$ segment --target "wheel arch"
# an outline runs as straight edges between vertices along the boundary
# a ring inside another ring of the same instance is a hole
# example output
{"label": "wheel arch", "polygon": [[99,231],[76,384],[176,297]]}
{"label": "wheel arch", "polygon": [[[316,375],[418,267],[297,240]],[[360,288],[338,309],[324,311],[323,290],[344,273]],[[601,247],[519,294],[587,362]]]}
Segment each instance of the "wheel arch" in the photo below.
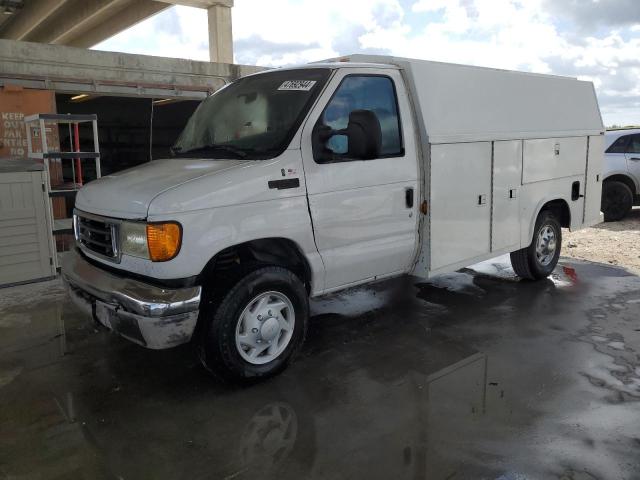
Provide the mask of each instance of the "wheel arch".
{"label": "wheel arch", "polygon": [[617,173],[609,176],[603,179],[603,184],[607,182],[614,181],[618,181],[627,185],[631,190],[634,196],[638,195],[639,191],[637,186],[634,180],[629,175],[621,173]]}
{"label": "wheel arch", "polygon": [[200,273],[198,280],[202,285],[216,281],[226,280],[227,284],[236,282],[238,277],[243,276],[259,266],[271,265],[284,267],[294,272],[303,283],[309,294],[313,281],[313,272],[308,259],[296,242],[286,237],[266,237],[249,240],[226,247],[212,256]]}
{"label": "wheel arch", "polygon": [[571,213],[569,205],[565,199],[556,199],[545,202],[539,210],[536,216],[536,220],[542,211],[548,211],[552,212],[559,222],[562,227],[566,228],[570,228],[571,224]]}
{"label": "wheel arch", "polygon": [[532,239],[536,222],[541,212],[546,210],[551,211],[560,223],[561,227],[570,228],[571,224],[571,211],[568,202],[563,198],[550,198],[548,199],[543,199],[538,205],[533,216],[532,217],[529,224],[528,235],[527,237],[528,241],[527,245],[529,245]]}

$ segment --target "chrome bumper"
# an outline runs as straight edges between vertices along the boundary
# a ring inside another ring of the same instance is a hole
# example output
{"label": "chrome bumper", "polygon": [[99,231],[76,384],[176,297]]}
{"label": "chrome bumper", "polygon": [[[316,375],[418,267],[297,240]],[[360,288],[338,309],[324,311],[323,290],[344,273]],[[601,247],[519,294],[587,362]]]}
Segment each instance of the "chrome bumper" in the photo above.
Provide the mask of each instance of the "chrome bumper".
{"label": "chrome bumper", "polygon": [[201,286],[176,289],[169,289],[158,287],[132,279],[121,277],[94,266],[74,250],[65,255],[61,268],[63,280],[67,284],[71,299],[81,309],[91,315],[103,325],[128,339],[151,349],[160,349],[172,347],[189,341],[194,331],[198,316],[201,293]]}

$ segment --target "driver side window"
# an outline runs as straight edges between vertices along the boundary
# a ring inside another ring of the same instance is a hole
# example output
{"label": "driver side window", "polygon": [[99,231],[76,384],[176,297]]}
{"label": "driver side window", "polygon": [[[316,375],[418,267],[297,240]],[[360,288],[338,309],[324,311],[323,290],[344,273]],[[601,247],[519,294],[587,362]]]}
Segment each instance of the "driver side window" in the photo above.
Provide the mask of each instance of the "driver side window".
{"label": "driver side window", "polygon": [[[347,128],[351,112],[358,110],[368,110],[375,113],[380,124],[381,130],[381,146],[379,158],[398,157],[404,155],[401,133],[400,120],[395,87],[390,77],[379,75],[350,75],[344,78],[324,110],[318,122],[322,126],[337,132]],[[326,157],[314,159],[319,163],[328,163],[332,161],[350,161],[347,157],[349,138],[343,134],[334,134],[323,145],[330,154],[331,160]]]}

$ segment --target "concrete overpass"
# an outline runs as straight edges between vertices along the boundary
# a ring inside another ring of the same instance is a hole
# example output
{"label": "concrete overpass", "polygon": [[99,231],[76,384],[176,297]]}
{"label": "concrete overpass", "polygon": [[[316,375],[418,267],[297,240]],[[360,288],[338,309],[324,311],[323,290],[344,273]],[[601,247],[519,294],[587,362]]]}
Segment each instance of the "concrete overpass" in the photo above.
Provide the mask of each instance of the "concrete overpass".
{"label": "concrete overpass", "polygon": [[201,100],[227,83],[243,76],[264,70],[260,67],[212,62],[201,62],[192,60],[89,50],[69,47],[0,39],[0,87],[12,85],[28,89],[50,90],[59,93],[83,94],[90,96],[109,95],[118,96]]}
{"label": "concrete overpass", "polygon": [[210,62],[233,64],[233,51],[231,10],[234,0],[0,0],[0,38],[5,39],[88,48],[93,46],[108,38],[173,5],[183,5],[201,8],[208,14]]}

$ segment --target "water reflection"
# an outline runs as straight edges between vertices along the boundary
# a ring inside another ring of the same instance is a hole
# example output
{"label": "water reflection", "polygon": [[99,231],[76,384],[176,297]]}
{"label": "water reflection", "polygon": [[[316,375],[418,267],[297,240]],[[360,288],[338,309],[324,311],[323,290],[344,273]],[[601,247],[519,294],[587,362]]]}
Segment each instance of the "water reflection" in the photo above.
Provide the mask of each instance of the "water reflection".
{"label": "water reflection", "polygon": [[[39,320],[19,358],[31,362],[13,382],[0,390],[0,403],[7,419],[19,417],[20,423],[5,423],[0,432],[12,444],[0,458],[8,473],[35,474],[54,470],[94,478],[356,478],[429,478],[433,475],[448,475],[458,468],[454,445],[473,419],[486,413],[487,357],[463,344],[429,331],[429,319],[417,313],[414,283],[403,281],[378,290],[365,288],[316,303],[308,347],[289,371],[274,380],[248,388],[234,388],[212,382],[194,361],[188,348],[152,353],[87,325],[78,313],[58,303],[30,312]],[[26,410],[5,401],[27,391]],[[65,445],[75,453],[72,467],[59,447]],[[58,451],[54,459],[40,454],[47,450]]]}
{"label": "water reflection", "polygon": [[298,437],[298,423],[295,409],[289,404],[285,402],[268,403],[256,412],[245,426],[243,435],[240,440],[240,463],[254,469],[264,472],[270,472],[282,466],[288,459],[294,447]]}
{"label": "water reflection", "polygon": [[[46,401],[33,412],[39,417],[46,411],[48,420],[36,422],[35,431],[21,432],[23,442],[13,459],[25,458],[26,451],[35,461],[32,470],[21,463],[23,471],[34,473],[64,466],[63,452],[56,461],[39,458],[38,450],[50,448],[48,439],[55,432],[55,444],[72,448],[80,472],[93,478],[293,478],[415,478],[444,478],[460,469],[459,445],[472,422],[486,413],[487,377],[487,356],[476,352],[434,372],[407,370],[398,382],[355,373],[326,382],[309,382],[318,371],[297,372],[270,383],[236,391],[217,387],[207,393],[198,389],[180,398],[158,391],[142,397],[138,389],[132,390],[91,395],[82,387],[75,392],[54,393],[49,408]],[[27,445],[32,434],[38,439],[35,444]],[[12,469],[17,465],[7,461]]]}
{"label": "water reflection", "polygon": [[[404,279],[337,295],[314,303],[308,341],[298,360],[282,375],[267,382],[242,388],[216,383],[203,372],[188,347],[154,353],[94,328],[64,301],[41,303],[9,314],[27,314],[26,320],[1,327],[0,344],[5,347],[0,358],[0,476],[29,478],[242,479],[364,478],[373,479],[433,479],[450,478],[525,479],[524,471],[540,473],[537,466],[553,462],[536,438],[563,440],[552,453],[582,442],[582,431],[567,439],[564,425],[582,396],[591,394],[588,382],[572,384],[594,355],[592,346],[565,340],[585,325],[580,302],[594,302],[603,285],[611,289],[633,279],[591,280],[579,267],[575,271],[557,270],[558,277],[544,282],[519,284],[501,268],[498,276],[466,270],[427,283]],[[576,465],[555,462],[553,478],[575,478]],[[624,304],[632,316],[636,294],[627,302],[613,298],[606,301]],[[554,398],[566,399],[550,408],[543,403]],[[613,349],[614,333],[601,332]]]}
{"label": "water reflection", "polygon": [[[303,392],[297,397],[287,390],[280,390],[289,401],[269,402],[258,408],[247,420],[228,411],[224,431],[237,430],[242,432],[234,448],[239,454],[228,470],[221,471],[220,476],[239,474],[239,478],[403,478],[446,478],[460,470],[459,451],[456,447],[465,436],[471,422],[485,414],[487,389],[487,356],[481,353],[476,353],[428,374],[408,370],[404,383],[393,386],[363,377],[349,379],[348,391],[334,392],[343,402],[322,405],[313,401],[333,394],[324,388]],[[229,438],[220,436],[222,431],[218,424],[214,438],[227,442]],[[281,388],[297,380],[292,378],[281,384]],[[344,384],[335,382],[335,388],[341,390]],[[354,397],[360,398],[357,403],[350,401]]]}

